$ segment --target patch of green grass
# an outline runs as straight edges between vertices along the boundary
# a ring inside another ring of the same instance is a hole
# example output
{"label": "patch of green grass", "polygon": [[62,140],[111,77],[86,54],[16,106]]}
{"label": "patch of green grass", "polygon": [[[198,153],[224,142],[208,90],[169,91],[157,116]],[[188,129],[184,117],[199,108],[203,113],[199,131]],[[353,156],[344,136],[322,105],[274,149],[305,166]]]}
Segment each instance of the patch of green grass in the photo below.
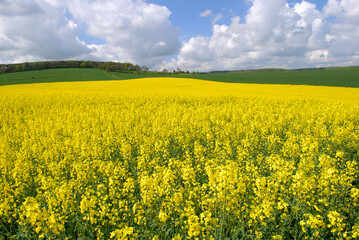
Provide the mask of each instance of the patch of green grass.
{"label": "patch of green grass", "polygon": [[143,73],[139,74],[133,73],[108,72],[104,70],[99,69],[83,68],[61,68],[57,69],[52,69],[32,71],[20,72],[12,73],[0,74],[0,86],[5,85],[36,83],[59,82],[84,81],[112,80],[120,80],[141,78],[152,77],[160,77],[167,76],[160,73],[152,72]]}
{"label": "patch of green grass", "polygon": [[[111,80],[120,79],[120,77],[114,74],[98,69],[86,69],[76,68],[72,69],[70,68],[68,69],[51,69],[35,71],[22,72],[12,73],[0,74],[0,85],[22,84],[27,83],[32,83],[55,82],[80,81],[106,80]],[[131,73],[127,75],[132,75]]]}
{"label": "patch of green grass", "polygon": [[221,73],[203,74],[193,75],[192,78],[224,82],[241,83],[249,83],[272,84],[283,84],[304,85],[327,86],[350,87],[359,88],[359,69],[344,69],[340,68],[338,69],[314,70],[299,70],[271,72],[235,72]]}
{"label": "patch of green grass", "polygon": [[149,72],[145,74],[110,72],[98,69],[71,68],[69,69],[53,69],[13,73],[0,74],[0,85],[20,84],[29,83],[58,82],[83,81],[110,80],[120,80],[141,78],[150,77],[184,77],[205,80],[235,83],[247,83],[270,84],[282,84],[305,85],[327,86],[350,87],[359,88],[359,68],[337,68],[321,70],[303,70],[281,71],[265,72],[261,71],[245,72],[212,73],[204,74],[174,74],[162,75],[161,73]]}

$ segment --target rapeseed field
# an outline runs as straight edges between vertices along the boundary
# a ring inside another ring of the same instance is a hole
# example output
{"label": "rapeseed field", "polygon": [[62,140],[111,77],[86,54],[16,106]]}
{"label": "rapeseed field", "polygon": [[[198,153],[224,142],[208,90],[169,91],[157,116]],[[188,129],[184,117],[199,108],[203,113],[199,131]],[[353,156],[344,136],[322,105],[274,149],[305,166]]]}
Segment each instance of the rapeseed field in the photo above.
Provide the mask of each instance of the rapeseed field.
{"label": "rapeseed field", "polygon": [[154,78],[123,81],[56,83],[0,86],[0,239],[252,239],[359,239],[359,155],[359,89],[346,88],[219,83],[187,79]]}

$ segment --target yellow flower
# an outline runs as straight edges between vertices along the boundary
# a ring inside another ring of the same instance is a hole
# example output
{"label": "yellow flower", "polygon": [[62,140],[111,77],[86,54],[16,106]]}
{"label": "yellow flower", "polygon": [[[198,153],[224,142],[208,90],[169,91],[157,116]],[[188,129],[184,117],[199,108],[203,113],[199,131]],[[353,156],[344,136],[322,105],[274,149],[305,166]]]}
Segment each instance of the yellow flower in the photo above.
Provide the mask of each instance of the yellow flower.
{"label": "yellow flower", "polygon": [[[353,184],[358,176],[358,165],[355,153],[359,140],[359,89],[348,88],[219,83],[189,79],[154,78],[138,80],[60,83],[0,86],[0,216],[2,232],[7,236],[55,239],[70,236],[121,239],[154,239],[164,237],[162,233],[153,231],[160,229],[167,231],[173,239],[264,238],[281,239],[280,235],[271,235],[289,231],[307,239],[336,234],[337,238],[359,238],[359,228],[353,220],[358,218],[356,209],[359,201],[359,188]],[[294,222],[290,230],[280,228]]]}
{"label": "yellow flower", "polygon": [[166,222],[169,218],[168,214],[166,213],[162,210],[161,210],[158,217],[160,218],[158,219],[162,222]]}
{"label": "yellow flower", "polygon": [[273,238],[271,239],[276,240],[281,240],[284,238],[280,235],[276,235],[271,237]]}
{"label": "yellow flower", "polygon": [[128,239],[129,236],[133,234],[133,229],[132,227],[128,227],[126,226],[125,228],[119,229],[114,230],[116,231],[111,232],[110,237],[113,238],[117,239],[122,240]]}

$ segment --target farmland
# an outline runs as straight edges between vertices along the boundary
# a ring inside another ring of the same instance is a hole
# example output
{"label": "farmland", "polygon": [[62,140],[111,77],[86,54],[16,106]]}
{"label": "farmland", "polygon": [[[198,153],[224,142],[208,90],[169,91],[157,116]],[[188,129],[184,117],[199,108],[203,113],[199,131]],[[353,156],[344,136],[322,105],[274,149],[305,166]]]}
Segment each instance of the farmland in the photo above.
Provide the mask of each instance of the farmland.
{"label": "farmland", "polygon": [[346,68],[330,69],[331,68],[323,70],[316,69],[308,70],[302,70],[278,71],[268,72],[264,71],[242,72],[214,73],[210,74],[198,75],[194,78],[200,79],[224,82],[243,83],[275,84],[309,85],[320,86],[330,86],[353,87],[359,87],[359,68],[345,69]]}
{"label": "farmland", "polygon": [[57,82],[85,81],[111,80],[118,80],[125,79],[134,78],[138,75],[132,74],[107,72],[103,70],[97,69],[88,69],[74,68],[72,69],[53,69],[33,71],[22,72],[12,73],[0,74],[0,85],[24,84],[29,83]]}
{"label": "farmland", "polygon": [[[182,78],[145,78],[133,80],[110,81],[65,82],[0,86],[0,235],[5,238],[35,239],[39,238],[56,239],[250,239],[352,239],[359,237],[359,165],[359,88],[225,83]],[[68,76],[71,81],[85,73]]]}
{"label": "farmland", "polygon": [[165,77],[188,78],[223,82],[238,83],[278,84],[304,85],[325,86],[352,87],[359,88],[359,67],[343,68],[318,70],[320,69],[306,70],[266,71],[257,70],[253,71],[235,72],[213,73],[196,74],[188,73],[172,74],[164,75],[158,72],[150,72],[138,74],[132,73],[108,72],[104,70],[96,69],[76,68],[56,69],[0,74],[0,86],[5,85],[31,83],[54,82],[87,81],[110,80],[117,80],[132,79],[154,77]]}

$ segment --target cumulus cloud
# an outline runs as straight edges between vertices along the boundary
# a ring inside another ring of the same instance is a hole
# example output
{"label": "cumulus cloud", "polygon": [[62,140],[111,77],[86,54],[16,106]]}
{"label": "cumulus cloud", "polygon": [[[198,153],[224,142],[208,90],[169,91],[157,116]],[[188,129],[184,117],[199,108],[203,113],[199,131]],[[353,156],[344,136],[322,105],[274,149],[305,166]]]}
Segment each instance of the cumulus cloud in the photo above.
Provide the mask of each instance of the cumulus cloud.
{"label": "cumulus cloud", "polygon": [[173,26],[169,20],[170,12],[166,7],[153,4],[149,4],[141,0],[104,0],[100,1],[80,0],[75,1],[68,1],[69,10],[76,21],[83,23],[87,26],[87,33],[93,36],[106,39],[106,46],[96,46],[98,58],[102,54],[106,55],[110,53],[115,55],[118,61],[126,60],[141,64],[149,64],[163,60],[167,56],[177,53],[180,46],[178,39],[179,35],[179,30]]}
{"label": "cumulus cloud", "polygon": [[202,71],[224,69],[239,69],[273,67],[293,68],[338,65],[348,65],[359,64],[359,46],[354,39],[359,39],[359,31],[358,26],[359,22],[359,6],[356,0],[329,0],[322,12],[316,9],[316,5],[305,0],[291,7],[286,0],[251,0],[251,6],[242,24],[239,16],[233,17],[230,24],[214,25],[212,36],[206,38],[198,36],[184,42],[177,58],[158,66],[170,69],[178,67],[192,71]]}
{"label": "cumulus cloud", "polygon": [[[147,3],[143,0],[63,0],[35,0],[31,1],[13,0],[0,0],[0,55],[8,60],[19,61],[24,58],[32,60],[63,59],[87,59],[121,61],[127,61],[139,64],[146,64],[150,65],[161,62],[166,56],[176,54],[180,48],[179,35],[179,30],[173,26],[169,20],[170,12],[166,7]],[[87,35],[104,39],[104,45],[89,45],[79,39],[81,29],[77,26],[81,26]]]}
{"label": "cumulus cloud", "polygon": [[[250,7],[245,17],[233,16],[229,24],[217,24],[222,17],[221,13],[216,14],[208,9],[198,15],[201,17],[212,17],[212,36],[197,36],[179,43],[179,29],[173,26],[169,19],[171,14],[168,8],[146,2],[146,0],[0,0],[0,59],[1,63],[44,60],[67,59],[81,59],[130,62],[155,68],[159,70],[163,68],[172,69],[180,68],[191,71],[201,71],[223,69],[238,69],[272,67],[294,68],[339,65],[359,65],[359,45],[355,39],[359,39],[359,6],[356,0],[329,0],[320,12],[312,2],[304,0],[293,5],[287,0],[248,0]],[[83,35],[102,40],[91,45]],[[174,54],[178,56],[169,61],[163,61]]]}
{"label": "cumulus cloud", "polygon": [[25,60],[31,61],[45,59],[66,59],[91,53],[91,50],[87,46],[78,40],[78,29],[76,24],[72,21],[64,17],[63,10],[51,4],[51,2],[41,1],[2,0],[0,7],[0,54],[9,61],[19,62]]}
{"label": "cumulus cloud", "polygon": [[350,57],[354,55],[359,57],[359,45],[355,39],[359,39],[359,32],[358,28],[359,24],[359,6],[357,0],[344,0],[340,1],[334,0],[329,0],[327,5],[324,7],[323,12],[325,17],[334,19],[333,21],[328,23],[330,30],[326,37],[330,45],[328,49],[331,55],[335,58],[344,59],[348,59],[350,62]]}

